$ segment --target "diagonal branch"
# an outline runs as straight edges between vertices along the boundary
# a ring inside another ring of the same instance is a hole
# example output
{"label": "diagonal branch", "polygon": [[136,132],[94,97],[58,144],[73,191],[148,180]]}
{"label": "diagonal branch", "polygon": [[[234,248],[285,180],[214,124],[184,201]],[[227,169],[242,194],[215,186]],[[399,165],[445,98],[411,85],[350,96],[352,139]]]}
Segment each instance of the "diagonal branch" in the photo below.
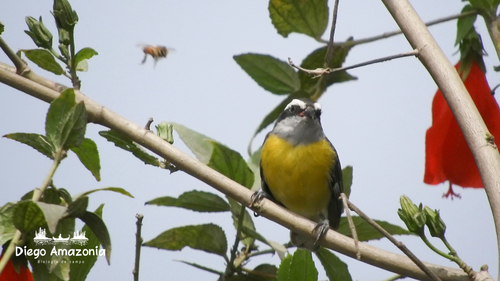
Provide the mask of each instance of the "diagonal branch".
{"label": "diagonal branch", "polygon": [[[90,99],[76,90],[76,101],[84,101],[88,113],[89,121],[118,131],[172,163],[181,170],[240,202],[246,206],[250,205],[252,192],[244,187],[217,172],[195,159],[187,155],[145,128],[126,119]],[[366,263],[406,276],[421,280],[428,280],[427,275],[422,271],[407,257],[386,251],[364,243],[360,243],[361,260]],[[265,199],[259,209],[261,215],[298,233],[312,236],[315,223],[297,215]],[[58,97],[60,93],[4,69],[0,67],[0,83],[3,83],[44,101],[49,102]],[[334,231],[329,231],[322,240],[323,246],[354,258],[357,251],[353,244],[353,240]],[[468,280],[468,276],[460,270],[452,268],[427,263],[425,264],[443,280],[453,280],[464,281]]]}
{"label": "diagonal branch", "polygon": [[[483,120],[456,70],[439,47],[411,5],[407,0],[381,0],[385,5],[405,35],[412,47],[419,50],[419,58],[442,92],[465,138],[477,164],[492,212],[495,224],[497,237],[497,245],[500,245],[500,176],[500,155],[496,146],[490,142],[491,136]],[[498,249],[500,255],[500,248]]]}

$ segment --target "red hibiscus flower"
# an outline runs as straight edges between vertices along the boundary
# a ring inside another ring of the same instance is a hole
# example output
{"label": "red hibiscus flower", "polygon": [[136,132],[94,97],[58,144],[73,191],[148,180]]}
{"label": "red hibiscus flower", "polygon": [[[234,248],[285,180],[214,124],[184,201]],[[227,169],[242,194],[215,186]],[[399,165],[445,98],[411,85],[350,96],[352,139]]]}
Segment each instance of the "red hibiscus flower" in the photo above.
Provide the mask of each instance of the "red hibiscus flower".
{"label": "red hibiscus flower", "polygon": [[[453,192],[452,185],[457,185],[463,187],[482,188],[483,184],[477,167],[471,152],[459,127],[453,115],[440,90],[438,90],[435,95],[432,105],[432,126],[427,130],[426,137],[426,156],[424,182],[432,185],[436,185],[445,181],[449,181],[449,191],[443,196],[460,196]],[[490,132],[495,138],[495,144],[500,145],[500,109],[495,99],[492,94],[484,73],[474,59],[473,59],[470,71],[465,80],[464,84]],[[455,67],[458,71],[460,65],[460,61]]]}
{"label": "red hibiscus flower", "polygon": [[8,262],[3,270],[0,274],[0,281],[32,281],[34,280],[32,276],[32,274],[29,269],[24,266],[25,265],[19,264],[18,266],[19,274],[16,270],[13,263],[12,259],[8,261]]}

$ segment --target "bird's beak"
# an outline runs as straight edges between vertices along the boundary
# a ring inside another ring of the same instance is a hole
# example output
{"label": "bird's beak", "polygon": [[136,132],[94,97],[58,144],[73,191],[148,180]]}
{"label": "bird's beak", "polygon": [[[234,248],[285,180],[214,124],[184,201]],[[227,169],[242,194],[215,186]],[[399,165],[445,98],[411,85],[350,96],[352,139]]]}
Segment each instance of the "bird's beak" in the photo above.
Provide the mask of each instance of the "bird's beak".
{"label": "bird's beak", "polygon": [[311,106],[307,106],[305,110],[304,111],[304,115],[310,118],[311,119],[316,119],[315,109]]}

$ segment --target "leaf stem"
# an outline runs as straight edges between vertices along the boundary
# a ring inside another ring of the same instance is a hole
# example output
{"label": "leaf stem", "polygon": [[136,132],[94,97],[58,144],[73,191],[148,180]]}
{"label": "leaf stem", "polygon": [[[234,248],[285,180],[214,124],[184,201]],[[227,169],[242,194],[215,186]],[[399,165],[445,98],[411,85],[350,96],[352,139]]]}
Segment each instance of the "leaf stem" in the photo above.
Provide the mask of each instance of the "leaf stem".
{"label": "leaf stem", "polygon": [[24,74],[30,71],[30,69],[26,63],[19,57],[15,54],[15,53],[7,44],[0,35],[0,47],[16,67],[16,73],[20,75],[24,76]]}
{"label": "leaf stem", "polygon": [[456,261],[455,257],[447,254],[438,249],[433,245],[430,242],[427,238],[425,234],[426,233],[422,233],[418,235],[420,236],[420,237],[427,246],[432,250],[443,257],[450,260],[455,262]]}
{"label": "leaf stem", "polygon": [[238,218],[238,225],[233,246],[231,250],[230,257],[230,259],[228,263],[226,268],[225,273],[222,279],[225,280],[226,277],[228,277],[234,273],[235,268],[234,266],[234,262],[236,258],[236,254],[238,246],[240,241],[240,237],[242,229],[245,211],[245,206],[241,204],[240,212]]}
{"label": "leaf stem", "polygon": [[70,40],[70,58],[71,62],[69,65],[71,77],[71,79],[74,89],[79,90],[81,86],[81,82],[78,77],[76,72],[75,57],[75,50],[74,29],[74,25],[69,32]]}
{"label": "leaf stem", "polygon": [[[47,176],[39,188],[35,189],[33,193],[32,200],[33,202],[37,202],[47,187],[51,185],[53,177],[65,153],[63,150],[59,150],[56,154],[52,165]],[[0,262],[0,275],[3,270],[10,259],[13,253],[14,253],[15,247],[21,240],[22,233],[17,229],[7,248],[3,254],[3,256]]]}
{"label": "leaf stem", "polygon": [[68,60],[64,58],[64,57],[57,53],[57,51],[53,48],[51,48],[50,51],[54,56],[62,62],[66,64],[68,64]]}

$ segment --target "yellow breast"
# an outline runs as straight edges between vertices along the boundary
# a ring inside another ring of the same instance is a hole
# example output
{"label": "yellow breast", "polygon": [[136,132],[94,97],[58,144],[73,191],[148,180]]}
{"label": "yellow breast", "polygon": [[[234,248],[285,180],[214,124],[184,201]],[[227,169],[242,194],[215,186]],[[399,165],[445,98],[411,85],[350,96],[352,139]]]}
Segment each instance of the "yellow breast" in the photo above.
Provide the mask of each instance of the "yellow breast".
{"label": "yellow breast", "polygon": [[311,144],[294,146],[277,136],[270,134],[264,144],[261,156],[261,167],[267,184],[273,196],[288,209],[300,215],[316,221],[319,219],[319,214],[326,212],[331,196],[329,184],[330,178],[330,172],[336,158],[335,152],[326,139]]}

